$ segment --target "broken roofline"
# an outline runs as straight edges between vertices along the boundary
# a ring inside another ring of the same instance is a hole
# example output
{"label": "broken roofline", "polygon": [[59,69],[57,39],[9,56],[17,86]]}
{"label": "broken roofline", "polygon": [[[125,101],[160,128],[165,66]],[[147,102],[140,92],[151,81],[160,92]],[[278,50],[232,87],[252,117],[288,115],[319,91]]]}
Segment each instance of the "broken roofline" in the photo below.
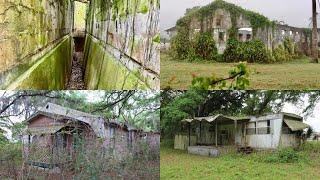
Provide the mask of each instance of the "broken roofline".
{"label": "broken roofline", "polygon": [[[296,131],[305,129],[309,127],[309,125],[302,122],[300,121],[303,121],[303,117],[300,116],[292,113],[280,112],[281,113],[271,114],[265,115],[257,117],[258,116],[244,117],[238,118],[230,117],[219,114],[214,116],[202,117],[197,117],[190,119],[186,119],[182,120],[182,122],[193,123],[191,122],[198,121],[200,122],[205,121],[210,123],[214,122],[223,121],[223,122],[230,121],[226,123],[234,123],[236,127],[236,125],[238,121],[245,122],[247,122],[251,120],[251,118],[255,117],[255,120],[253,121],[256,121],[262,118],[263,119],[271,119],[267,117],[277,115],[282,116],[282,118],[292,131]],[[299,121],[284,119],[284,117],[291,117],[291,118],[299,120]]]}
{"label": "broken roofline", "polygon": [[94,115],[73,109],[65,107],[55,104],[48,102],[45,106],[45,107],[40,108],[37,112],[30,116],[25,122],[29,123],[33,120],[40,115],[42,115],[50,117],[54,119],[68,119],[70,120],[83,122],[87,124],[91,125],[92,120],[100,121],[100,123],[106,123],[110,126],[112,126],[126,130],[131,131],[144,131],[139,129],[138,129],[133,126],[126,123],[122,124],[114,120],[109,120],[108,118],[107,122],[103,117]]}
{"label": "broken roofline", "polygon": [[[222,0],[215,0],[209,4],[199,7],[198,6],[194,7],[196,9],[191,9],[191,11],[186,13],[186,14],[177,21],[176,26],[170,28],[164,31],[167,31],[165,32],[175,31],[178,25],[179,27],[179,21],[182,21],[183,19],[196,16],[198,18],[204,15],[208,15],[212,10],[213,9],[223,9],[229,11],[231,15],[232,13],[233,12],[237,12],[235,13],[243,15],[249,20],[250,20],[250,23],[252,23],[250,19],[258,19],[261,21],[264,21],[277,26],[280,28],[290,28],[298,30],[310,30],[313,28],[305,27],[296,27],[285,24],[282,24],[281,21],[273,20],[271,20],[267,17],[257,12],[249,10],[235,4],[226,2]],[[319,33],[320,32],[320,28],[318,28]],[[254,26],[254,24],[251,24],[251,26]]]}
{"label": "broken roofline", "polygon": [[208,122],[212,122],[217,120],[217,121],[221,120],[220,121],[240,121],[250,120],[251,118],[252,117],[256,117],[258,120],[261,116],[262,117],[273,115],[280,115],[290,117],[301,120],[303,120],[303,117],[300,116],[292,113],[280,112],[281,113],[269,114],[258,116],[254,116],[238,117],[233,117],[227,116],[220,114],[212,116],[204,117],[197,117],[193,118],[183,119],[182,122],[186,122],[190,123],[194,121],[203,121],[203,120]]}

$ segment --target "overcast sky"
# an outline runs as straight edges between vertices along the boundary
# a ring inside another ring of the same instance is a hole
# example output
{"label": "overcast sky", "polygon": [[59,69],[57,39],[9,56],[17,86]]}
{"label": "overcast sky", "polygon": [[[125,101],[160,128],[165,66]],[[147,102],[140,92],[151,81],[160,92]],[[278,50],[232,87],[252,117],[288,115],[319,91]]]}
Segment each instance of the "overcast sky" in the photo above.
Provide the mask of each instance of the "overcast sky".
{"label": "overcast sky", "polygon": [[[311,0],[224,0],[238,5],[246,9],[258,12],[266,16],[272,20],[284,21],[288,24],[292,26],[303,27],[309,27],[309,19],[312,14],[312,7]],[[214,1],[212,0],[161,0],[161,8],[160,12],[161,20],[160,25],[162,30],[175,26],[175,22],[184,15],[186,9],[196,6],[204,6]]]}

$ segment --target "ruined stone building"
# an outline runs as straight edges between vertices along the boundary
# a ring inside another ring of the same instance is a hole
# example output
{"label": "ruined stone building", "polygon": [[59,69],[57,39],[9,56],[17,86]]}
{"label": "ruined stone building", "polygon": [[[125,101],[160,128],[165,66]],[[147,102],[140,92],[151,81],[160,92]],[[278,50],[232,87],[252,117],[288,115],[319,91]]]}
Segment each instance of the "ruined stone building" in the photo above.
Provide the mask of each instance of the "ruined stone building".
{"label": "ruined stone building", "polygon": [[[25,0],[21,1],[11,0],[1,0],[0,5],[0,85],[2,89],[65,89],[70,76],[74,48],[79,41],[84,47],[84,60],[82,68],[86,89],[159,89],[159,75],[160,71],[159,54],[159,14],[160,2],[156,0],[144,0],[130,1],[120,0],[116,3],[104,0],[75,0],[86,4],[87,9],[83,17],[86,17],[85,28],[82,34],[74,27],[75,19],[74,14],[76,9],[74,0],[41,0],[35,1]],[[74,40],[79,34],[86,39],[81,41]]]}
{"label": "ruined stone building", "polygon": [[195,34],[201,32],[211,32],[216,42],[219,53],[223,53],[226,47],[227,40],[231,37],[237,38],[240,41],[249,41],[253,39],[258,39],[265,43],[268,49],[271,50],[282,44],[285,38],[289,38],[296,44],[300,51],[306,54],[310,54],[311,40],[311,29],[292,27],[283,23],[271,21],[266,17],[255,12],[249,11],[233,4],[228,3],[222,0],[216,0],[209,5],[202,7],[197,7],[187,10],[186,15],[177,21],[176,27],[170,28],[166,30],[167,34],[171,37],[179,33],[179,28],[188,29],[188,33],[190,38],[194,37]]}

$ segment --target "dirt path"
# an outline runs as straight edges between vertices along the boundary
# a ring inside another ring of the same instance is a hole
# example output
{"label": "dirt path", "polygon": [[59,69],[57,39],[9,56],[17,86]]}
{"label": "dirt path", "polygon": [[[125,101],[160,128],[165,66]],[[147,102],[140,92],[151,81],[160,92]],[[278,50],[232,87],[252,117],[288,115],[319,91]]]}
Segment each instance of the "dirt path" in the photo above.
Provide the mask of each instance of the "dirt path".
{"label": "dirt path", "polygon": [[71,75],[69,79],[69,81],[66,88],[69,90],[84,90],[85,88],[84,80],[83,79],[84,75],[83,68],[83,52],[74,52],[73,55],[72,66]]}

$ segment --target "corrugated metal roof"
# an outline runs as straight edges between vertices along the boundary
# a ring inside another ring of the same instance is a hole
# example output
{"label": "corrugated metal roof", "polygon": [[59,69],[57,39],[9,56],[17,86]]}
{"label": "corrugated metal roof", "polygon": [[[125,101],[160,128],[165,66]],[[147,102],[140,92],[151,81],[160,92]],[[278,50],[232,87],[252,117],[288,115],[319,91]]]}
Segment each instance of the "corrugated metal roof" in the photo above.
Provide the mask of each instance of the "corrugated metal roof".
{"label": "corrugated metal roof", "polygon": [[295,131],[302,130],[309,127],[310,126],[304,123],[299,121],[291,120],[284,119],[284,121],[292,131]]}
{"label": "corrugated metal roof", "polygon": [[182,120],[182,122],[186,122],[190,123],[194,121],[206,121],[210,123],[214,121],[235,121],[235,119],[219,114],[218,115],[205,117],[196,117],[192,119],[186,119]]}

